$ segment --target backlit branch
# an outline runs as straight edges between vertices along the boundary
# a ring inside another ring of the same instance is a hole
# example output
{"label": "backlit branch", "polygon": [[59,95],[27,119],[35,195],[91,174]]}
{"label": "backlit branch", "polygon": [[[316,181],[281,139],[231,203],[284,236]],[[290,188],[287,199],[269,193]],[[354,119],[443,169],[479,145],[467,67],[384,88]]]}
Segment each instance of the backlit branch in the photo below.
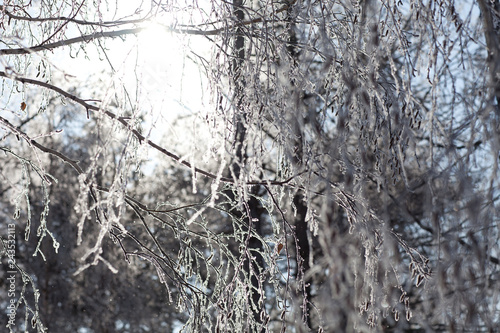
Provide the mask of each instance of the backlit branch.
{"label": "backlit branch", "polygon": [[9,21],[13,19],[17,20],[33,22],[65,21],[76,24],[81,25],[93,26],[106,27],[110,27],[129,24],[135,24],[143,22],[149,18],[146,17],[130,20],[119,20],[111,21],[97,22],[81,20],[69,17],[62,16],[56,17],[41,17],[21,16],[13,14],[9,11],[2,5],[0,5],[0,12],[4,12],[9,18]]}
{"label": "backlit branch", "polygon": [[[196,173],[201,174],[207,177],[227,183],[236,183],[233,178],[219,176],[199,168],[184,160],[179,156],[164,148],[152,141],[148,139],[142,134],[128,123],[127,119],[119,116],[112,112],[90,104],[86,101],[58,87],[48,83],[28,78],[20,77],[13,74],[8,74],[4,71],[0,71],[0,77],[4,77],[16,81],[43,87],[56,92],[69,99],[83,106],[87,111],[101,112],[111,119],[117,121],[135,136],[139,141],[144,143],[177,162],[191,169]],[[282,181],[271,180],[249,181],[244,184],[248,185],[285,185],[291,182],[295,178],[304,173],[303,171],[301,173],[294,175],[287,179]]]}
{"label": "backlit branch", "polygon": [[77,43],[85,42],[87,43],[92,41],[96,39],[105,38],[112,38],[124,36],[141,32],[145,28],[133,28],[129,29],[126,29],[114,31],[102,32],[95,32],[95,33],[73,38],[68,39],[33,47],[22,48],[8,49],[0,49],[0,55],[17,55],[34,53],[46,50],[51,50],[59,47],[66,46]]}
{"label": "backlit branch", "polygon": [[[31,47],[7,49],[0,49],[0,55],[17,55],[34,53],[46,50],[51,50],[60,47],[84,42],[87,43],[97,39],[106,38],[114,38],[129,35],[136,35],[145,29],[145,27],[137,27],[133,28],[113,31],[98,32],[43,45]],[[266,21],[264,17],[258,17],[253,19],[240,22],[228,27],[224,27],[211,30],[183,29],[172,28],[164,26],[165,29],[173,33],[193,35],[208,36],[218,35],[224,32],[231,31],[235,31],[239,27],[250,25]],[[74,20],[70,18],[59,17],[50,20],[65,20],[81,24],[106,26],[113,25],[144,22],[144,19],[125,21],[107,22],[100,24],[93,22],[87,22],[79,20]],[[22,17],[15,16],[5,11],[9,17],[22,19],[32,21],[42,21],[50,19],[42,19]],[[283,12],[289,8],[294,1],[290,4],[285,5],[274,12],[274,14]],[[3,6],[0,6],[0,10],[2,10]]]}

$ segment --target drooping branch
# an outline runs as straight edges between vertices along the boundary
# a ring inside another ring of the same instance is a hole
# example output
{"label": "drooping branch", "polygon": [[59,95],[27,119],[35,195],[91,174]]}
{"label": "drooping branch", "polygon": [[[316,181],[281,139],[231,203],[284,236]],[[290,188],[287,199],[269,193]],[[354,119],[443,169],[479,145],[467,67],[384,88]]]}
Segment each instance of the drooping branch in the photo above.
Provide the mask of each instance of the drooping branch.
{"label": "drooping branch", "polygon": [[[81,161],[72,159],[59,151],[48,147],[40,143],[33,139],[27,134],[3,117],[0,116],[0,125],[8,129],[10,132],[26,141],[31,147],[34,147],[43,152],[54,156],[60,160],[68,164],[80,175],[84,174],[84,170],[80,167],[79,162]],[[140,209],[150,214],[157,213],[169,213],[188,208],[200,206],[202,204],[190,204],[167,209],[152,209],[147,207],[147,205],[127,195],[125,195],[126,202],[135,209]],[[110,193],[110,188],[93,184],[91,190],[93,198],[96,198],[93,189],[103,192]],[[48,179],[42,175],[41,175],[46,180]],[[6,151],[8,150],[4,149],[2,150]]]}
{"label": "drooping branch", "polygon": [[[196,173],[203,175],[212,179],[228,183],[235,183],[234,179],[229,177],[219,176],[194,166],[177,155],[148,139],[136,129],[129,124],[127,118],[121,117],[110,111],[102,109],[97,106],[89,104],[86,100],[80,98],[52,84],[33,79],[16,76],[15,74],[9,74],[3,71],[0,71],[0,77],[4,77],[19,82],[43,87],[56,92],[84,107],[88,114],[90,111],[102,113],[112,120],[117,121],[133,134],[138,141],[144,143],[177,162],[191,169]],[[304,173],[303,171],[283,181],[271,180],[247,181],[245,185],[287,185],[295,178]]]}
{"label": "drooping branch", "polygon": [[81,9],[84,4],[84,2],[82,2],[73,15],[69,20],[64,21],[64,23],[57,28],[51,35],[38,45],[36,46],[42,46],[52,39],[55,35],[61,31],[69,22],[70,24],[70,20],[75,18],[77,16]]}

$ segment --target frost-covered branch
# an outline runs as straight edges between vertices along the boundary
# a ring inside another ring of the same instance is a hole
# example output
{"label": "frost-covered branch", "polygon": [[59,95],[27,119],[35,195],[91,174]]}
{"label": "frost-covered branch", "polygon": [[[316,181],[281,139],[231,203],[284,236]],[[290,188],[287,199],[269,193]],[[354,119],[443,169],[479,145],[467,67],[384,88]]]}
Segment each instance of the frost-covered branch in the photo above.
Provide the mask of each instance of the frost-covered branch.
{"label": "frost-covered branch", "polygon": [[[145,143],[156,150],[177,162],[195,171],[194,172],[222,182],[231,183],[235,182],[234,178],[226,177],[218,177],[217,175],[197,167],[193,167],[192,164],[186,161],[179,156],[175,154],[154,142],[148,139],[136,129],[130,125],[127,118],[121,117],[112,112],[88,103],[87,100],[82,99],[52,84],[28,78],[19,77],[14,74],[9,74],[3,71],[0,71],[0,77],[8,78],[17,81],[43,87],[54,91],[84,107],[89,115],[89,111],[99,112],[104,114],[111,119],[117,121],[135,136],[141,143]],[[282,181],[272,180],[252,180],[244,182],[247,185],[287,185],[295,178],[306,172],[303,171]]]}

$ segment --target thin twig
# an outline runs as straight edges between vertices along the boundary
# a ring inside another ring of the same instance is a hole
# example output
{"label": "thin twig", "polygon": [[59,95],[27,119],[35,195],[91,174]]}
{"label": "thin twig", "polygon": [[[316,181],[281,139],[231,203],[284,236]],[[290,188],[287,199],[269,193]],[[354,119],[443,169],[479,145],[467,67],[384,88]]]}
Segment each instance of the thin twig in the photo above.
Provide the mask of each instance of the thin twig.
{"label": "thin twig", "polygon": [[[147,138],[137,130],[131,126],[127,120],[110,111],[104,110],[99,107],[90,104],[86,101],[52,84],[28,78],[20,77],[14,74],[9,74],[3,71],[0,71],[0,77],[5,77],[18,82],[40,86],[52,90],[73,101],[79,104],[85,108],[87,112],[91,111],[103,113],[105,115],[109,118],[118,122],[134,135],[139,142],[144,143],[177,162],[189,168],[195,172],[204,176],[227,183],[236,183],[235,179],[228,177],[218,177],[217,175],[194,166],[190,163],[184,160],[179,156],[164,148]],[[284,180],[280,181],[274,180],[266,180],[248,181],[244,183],[247,185],[279,185],[281,186],[289,184],[292,180],[305,172],[303,171]]]}

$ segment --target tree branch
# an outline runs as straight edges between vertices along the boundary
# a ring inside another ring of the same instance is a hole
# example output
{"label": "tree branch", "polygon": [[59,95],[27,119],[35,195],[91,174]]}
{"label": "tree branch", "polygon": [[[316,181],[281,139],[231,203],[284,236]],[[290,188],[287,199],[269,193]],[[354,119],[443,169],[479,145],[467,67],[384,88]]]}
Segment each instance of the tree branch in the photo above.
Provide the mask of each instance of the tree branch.
{"label": "tree branch", "polygon": [[4,12],[9,18],[9,20],[13,19],[17,20],[33,22],[63,21],[67,21],[73,23],[81,25],[97,26],[104,27],[109,27],[122,25],[129,24],[134,24],[142,22],[146,20],[146,17],[138,19],[132,20],[122,20],[99,22],[94,22],[90,21],[80,20],[73,18],[63,16],[55,17],[47,17],[39,18],[41,17],[20,16],[13,14],[6,9],[6,6],[0,5],[0,12]]}
{"label": "tree branch", "polygon": [[[86,101],[58,87],[48,83],[28,78],[19,77],[14,74],[9,74],[3,71],[0,71],[0,77],[4,77],[16,81],[43,87],[56,92],[84,107],[88,113],[89,111],[100,112],[102,113],[111,119],[117,121],[135,136],[137,140],[144,143],[177,162],[191,169],[196,173],[203,175],[207,177],[227,183],[233,183],[237,182],[233,178],[227,177],[219,177],[214,174],[194,166],[177,155],[148,139],[137,130],[132,127],[125,118],[119,116],[112,112],[90,104]],[[303,171],[283,181],[269,180],[249,181],[244,183],[247,185],[285,185],[291,182],[295,178],[304,173]]]}
{"label": "tree branch", "polygon": [[145,29],[143,28],[133,28],[129,29],[126,29],[114,31],[102,32],[98,32],[91,34],[81,36],[43,45],[36,46],[32,47],[11,49],[0,49],[0,55],[17,55],[34,53],[47,50],[51,50],[62,46],[66,46],[77,43],[85,42],[87,43],[93,40],[108,37],[112,38],[119,37],[131,34],[136,34]]}
{"label": "tree branch", "polygon": [[[60,47],[83,42],[87,43],[93,40],[103,38],[112,38],[124,36],[132,34],[137,34],[145,29],[145,27],[137,27],[133,28],[113,31],[99,32],[68,39],[44,45],[40,45],[32,47],[9,49],[0,49],[0,55],[17,55],[34,53],[46,50],[51,50]],[[174,33],[193,35],[208,36],[218,35],[219,34],[226,31],[231,31],[243,26],[259,23],[265,21],[264,17],[259,17],[249,20],[239,22],[231,26],[210,30],[186,29],[180,29],[163,26],[167,31]],[[50,20],[65,20],[81,24],[94,25],[98,24],[95,22],[87,22],[79,20],[72,20],[71,18],[59,17]],[[33,21],[43,21],[49,19],[40,19],[15,16],[5,11],[9,17]],[[285,11],[296,1],[294,0],[275,11],[275,14]],[[144,19],[137,20],[125,21],[119,24],[135,23],[143,21]],[[113,22],[107,22],[99,25],[105,26]],[[0,10],[2,10],[3,6],[0,6]]]}

